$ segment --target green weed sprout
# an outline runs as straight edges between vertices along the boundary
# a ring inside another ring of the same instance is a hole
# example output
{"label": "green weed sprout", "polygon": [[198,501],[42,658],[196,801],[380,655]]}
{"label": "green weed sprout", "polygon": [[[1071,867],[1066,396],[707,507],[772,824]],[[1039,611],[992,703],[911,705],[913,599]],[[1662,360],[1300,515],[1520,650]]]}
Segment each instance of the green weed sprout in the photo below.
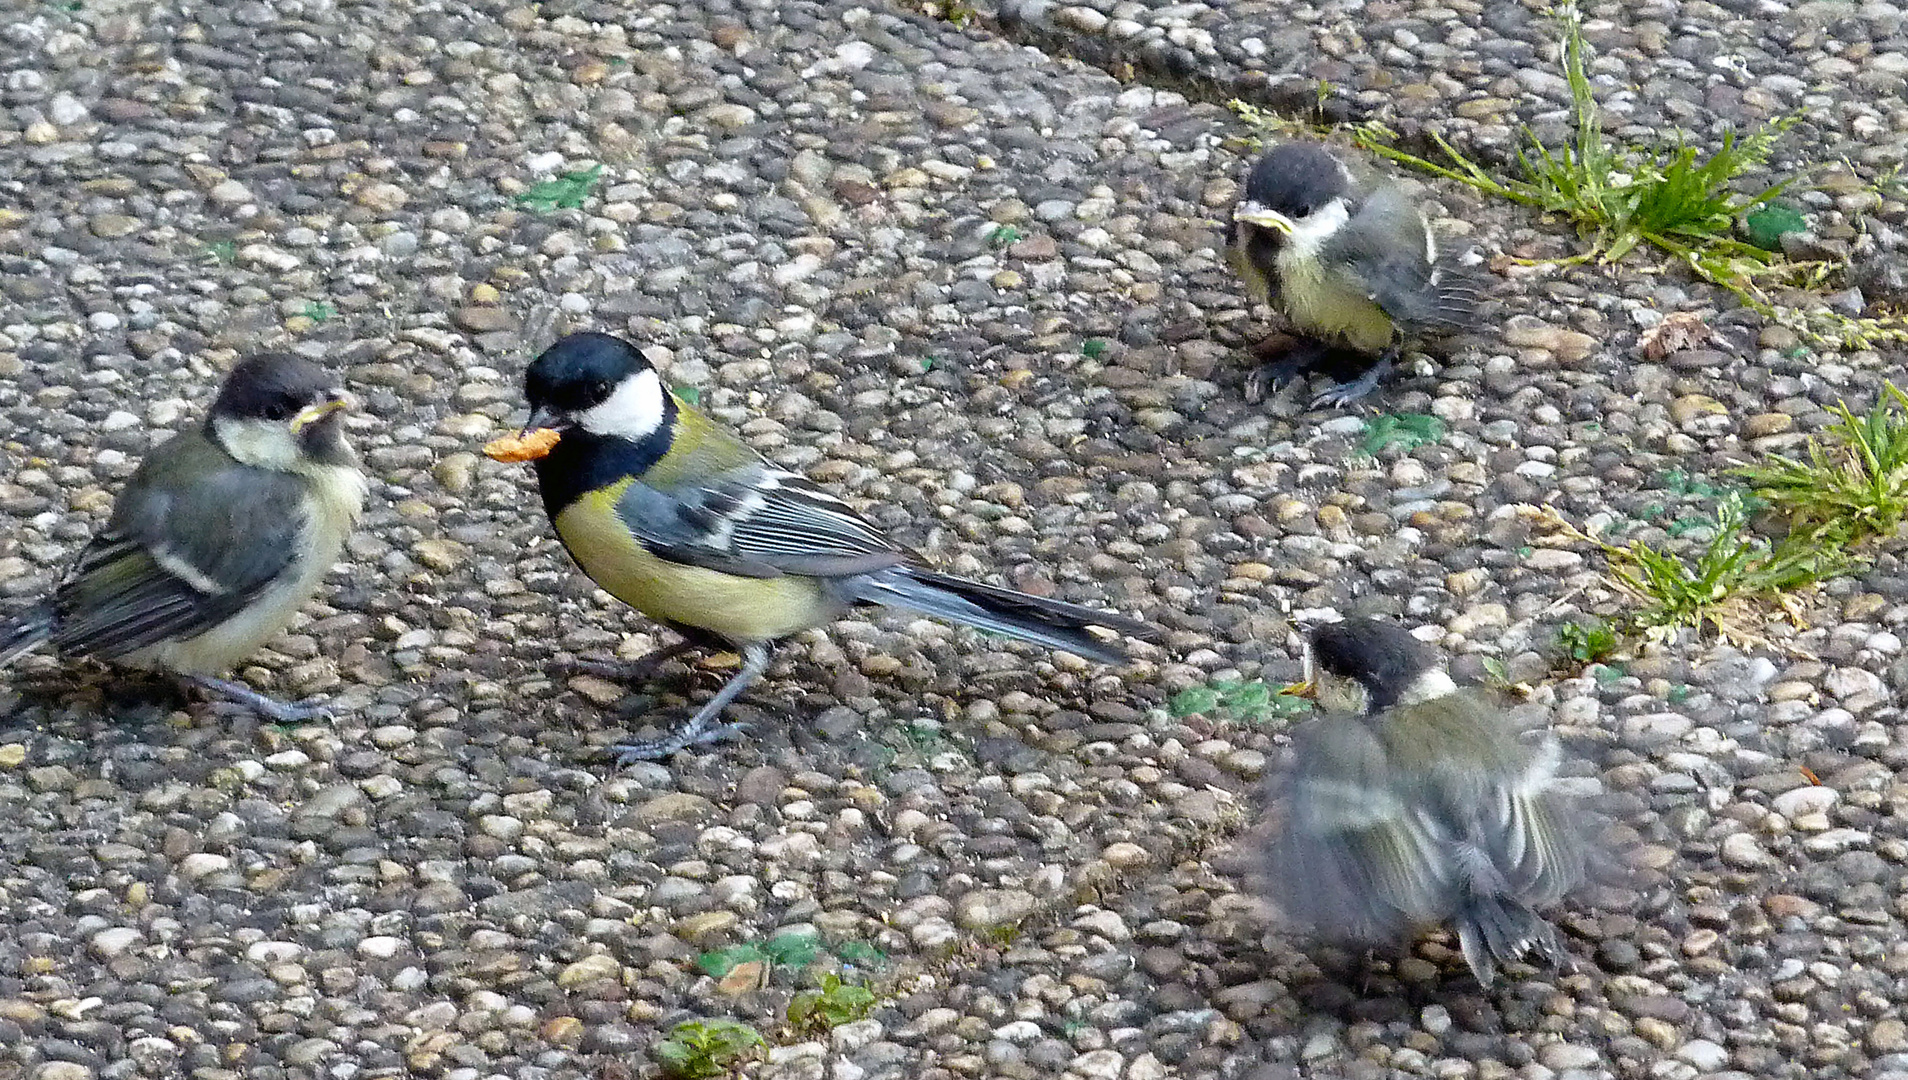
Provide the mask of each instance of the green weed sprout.
{"label": "green weed sprout", "polygon": [[727,1019],[698,1019],[677,1024],[669,1036],[654,1045],[653,1054],[665,1075],[680,1080],[702,1080],[731,1073],[735,1065],[757,1048],[766,1045],[763,1036],[750,1025]]}
{"label": "green weed sprout", "polygon": [[1773,454],[1766,462],[1736,470],[1757,493],[1788,520],[1791,532],[1820,545],[1849,546],[1898,534],[1908,513],[1908,394],[1887,381],[1874,407],[1864,416],[1856,416],[1843,401],[1834,407],[1838,419],[1819,437],[1808,440],[1805,461]]}

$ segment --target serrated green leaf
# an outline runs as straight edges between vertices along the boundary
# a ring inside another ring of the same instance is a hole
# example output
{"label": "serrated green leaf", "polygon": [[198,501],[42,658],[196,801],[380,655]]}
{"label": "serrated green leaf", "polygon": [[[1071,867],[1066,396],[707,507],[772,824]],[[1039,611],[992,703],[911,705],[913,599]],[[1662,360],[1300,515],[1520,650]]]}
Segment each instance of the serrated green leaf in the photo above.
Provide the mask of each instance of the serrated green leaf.
{"label": "serrated green leaf", "polygon": [[558,208],[581,209],[605,169],[599,164],[587,170],[567,172],[555,179],[539,182],[517,196],[518,202],[534,210],[546,211]]}
{"label": "serrated green leaf", "polygon": [[1442,440],[1447,429],[1442,420],[1434,415],[1407,413],[1398,415],[1381,414],[1366,421],[1362,434],[1361,451],[1366,456],[1375,456],[1395,444],[1400,444],[1407,450]]}
{"label": "serrated green leaf", "polygon": [[850,941],[843,943],[835,948],[834,952],[837,957],[846,962],[870,965],[886,962],[887,954],[877,947],[865,942]]}
{"label": "serrated green leaf", "polygon": [[1268,704],[1272,696],[1272,690],[1262,681],[1255,681],[1238,686],[1223,696],[1226,707],[1238,709],[1262,708]]}

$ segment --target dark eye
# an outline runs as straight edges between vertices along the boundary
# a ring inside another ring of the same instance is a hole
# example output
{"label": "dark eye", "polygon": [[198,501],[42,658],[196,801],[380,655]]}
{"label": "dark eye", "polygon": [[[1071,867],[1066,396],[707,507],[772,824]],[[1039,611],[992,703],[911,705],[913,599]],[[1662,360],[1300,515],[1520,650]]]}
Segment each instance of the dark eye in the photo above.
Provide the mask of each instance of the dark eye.
{"label": "dark eye", "polygon": [[614,389],[614,382],[606,380],[599,380],[593,384],[591,394],[593,399],[600,402],[607,399],[612,393]]}
{"label": "dark eye", "polygon": [[288,398],[277,398],[266,406],[264,415],[268,420],[281,422],[289,419],[299,411],[298,403]]}

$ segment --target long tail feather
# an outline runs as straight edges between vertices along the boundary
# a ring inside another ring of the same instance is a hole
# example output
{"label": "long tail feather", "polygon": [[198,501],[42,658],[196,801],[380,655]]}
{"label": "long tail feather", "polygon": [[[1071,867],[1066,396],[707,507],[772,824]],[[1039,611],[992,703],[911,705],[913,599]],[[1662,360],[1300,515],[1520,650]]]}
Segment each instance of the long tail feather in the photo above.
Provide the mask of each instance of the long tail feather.
{"label": "long tail feather", "polygon": [[54,618],[53,610],[46,606],[39,606],[24,612],[0,626],[0,667],[4,667],[20,656],[43,644],[51,637]]}
{"label": "long tail feather", "polygon": [[1124,662],[1124,651],[1085,632],[1087,626],[1099,626],[1142,639],[1156,639],[1159,630],[1144,622],[1108,612],[1039,597],[917,567],[899,566],[853,579],[851,595],[855,600],[900,608],[1041,645],[1062,649],[1106,663]]}
{"label": "long tail feather", "polygon": [[1463,955],[1480,984],[1489,986],[1494,977],[1497,963],[1515,960],[1534,947],[1554,966],[1569,967],[1569,958],[1550,923],[1518,901],[1500,896],[1475,896],[1459,910],[1454,921]]}

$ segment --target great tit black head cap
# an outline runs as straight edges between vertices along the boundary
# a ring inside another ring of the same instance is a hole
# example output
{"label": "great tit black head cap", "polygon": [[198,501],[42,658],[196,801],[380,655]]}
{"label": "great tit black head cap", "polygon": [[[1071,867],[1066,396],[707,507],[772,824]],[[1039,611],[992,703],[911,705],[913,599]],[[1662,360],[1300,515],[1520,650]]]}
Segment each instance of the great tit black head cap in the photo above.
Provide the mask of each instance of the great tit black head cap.
{"label": "great tit black head cap", "polygon": [[308,409],[322,406],[323,412],[313,412],[306,424],[329,414],[349,403],[336,375],[309,361],[285,353],[264,353],[244,359],[230,371],[210,410],[210,416],[289,422]]}
{"label": "great tit black head cap", "polygon": [[635,345],[613,336],[595,332],[578,332],[565,336],[539,355],[526,372],[524,392],[533,412],[525,429],[545,427],[561,430],[575,426],[600,434],[639,440],[653,433],[668,420],[669,396],[653,366]]}

